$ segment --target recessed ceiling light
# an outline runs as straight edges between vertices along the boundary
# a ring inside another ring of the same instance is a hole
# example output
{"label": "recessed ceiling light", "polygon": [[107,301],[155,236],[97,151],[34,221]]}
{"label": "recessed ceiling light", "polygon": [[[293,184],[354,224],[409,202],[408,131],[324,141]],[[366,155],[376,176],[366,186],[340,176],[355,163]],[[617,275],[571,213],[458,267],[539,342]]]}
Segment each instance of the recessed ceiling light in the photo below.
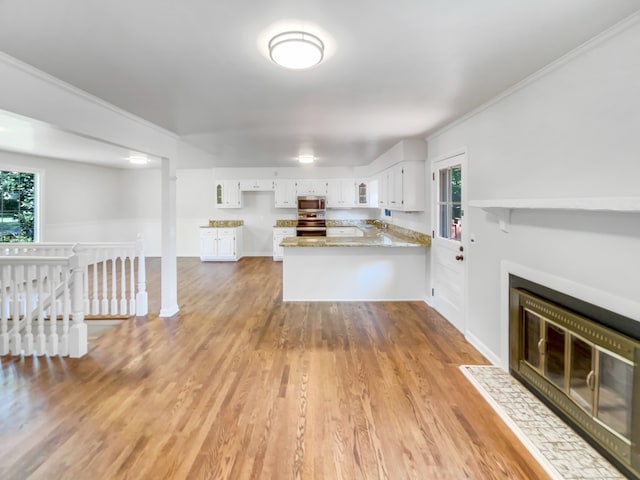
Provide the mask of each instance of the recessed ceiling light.
{"label": "recessed ceiling light", "polygon": [[322,61],[324,54],[324,43],[316,36],[306,32],[300,31],[287,31],[274,36],[269,43],[269,50],[270,58],[277,64],[290,69],[305,69],[316,65]]}
{"label": "recessed ceiling light", "polygon": [[128,157],[129,163],[136,165],[145,165],[149,163],[150,161],[148,157],[144,155],[139,154],[135,154]]}
{"label": "recessed ceiling light", "polygon": [[312,155],[308,154],[302,154],[298,156],[298,159],[299,163],[308,164],[313,163],[315,159],[316,158]]}

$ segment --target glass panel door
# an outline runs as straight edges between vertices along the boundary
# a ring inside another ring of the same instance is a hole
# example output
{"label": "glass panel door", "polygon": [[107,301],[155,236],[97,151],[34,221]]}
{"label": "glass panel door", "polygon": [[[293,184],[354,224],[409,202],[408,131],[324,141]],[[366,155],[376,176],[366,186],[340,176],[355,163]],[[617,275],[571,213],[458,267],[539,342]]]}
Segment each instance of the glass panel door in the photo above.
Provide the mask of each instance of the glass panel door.
{"label": "glass panel door", "polygon": [[591,344],[575,336],[571,335],[570,348],[571,352],[570,357],[570,376],[569,381],[570,395],[576,402],[579,405],[591,414],[593,410],[593,396],[594,380],[593,362],[594,350]]}
{"label": "glass panel door", "polygon": [[565,330],[549,322],[545,322],[546,347],[545,358],[545,376],[555,385],[563,391],[565,390]]}
{"label": "glass panel door", "polygon": [[629,440],[631,432],[631,424],[633,377],[633,363],[614,356],[603,350],[599,350],[599,380],[598,385],[597,418],[613,430]]}
{"label": "glass panel door", "polygon": [[462,239],[462,196],[461,165],[457,165],[439,170],[439,197],[438,199],[439,237],[459,241]]}
{"label": "glass panel door", "polygon": [[528,362],[533,367],[539,370],[541,369],[541,354],[540,347],[542,339],[541,334],[541,325],[542,321],[539,316],[525,309],[524,314],[524,326],[523,330],[524,334],[524,360]]}

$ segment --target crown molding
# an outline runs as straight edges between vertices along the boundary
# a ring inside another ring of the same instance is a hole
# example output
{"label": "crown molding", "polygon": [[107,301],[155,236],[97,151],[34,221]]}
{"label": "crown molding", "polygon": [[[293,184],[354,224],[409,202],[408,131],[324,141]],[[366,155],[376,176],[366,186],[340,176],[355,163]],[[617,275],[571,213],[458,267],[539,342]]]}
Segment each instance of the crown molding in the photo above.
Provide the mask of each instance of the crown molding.
{"label": "crown molding", "polygon": [[116,114],[129,120],[156,131],[175,140],[179,140],[180,136],[175,133],[146,120],[132,113],[118,107],[100,98],[72,85],[37,68],[5,53],[0,51],[0,62],[4,63],[29,75],[84,100],[92,103],[100,107],[108,110]]}

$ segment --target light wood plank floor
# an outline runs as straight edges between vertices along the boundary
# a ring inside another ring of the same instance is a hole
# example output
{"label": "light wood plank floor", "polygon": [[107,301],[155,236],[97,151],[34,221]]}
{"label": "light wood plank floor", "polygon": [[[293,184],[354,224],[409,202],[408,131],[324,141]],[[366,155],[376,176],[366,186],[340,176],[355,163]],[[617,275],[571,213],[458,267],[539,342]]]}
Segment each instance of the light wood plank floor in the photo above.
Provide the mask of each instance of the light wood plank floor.
{"label": "light wood plank floor", "polygon": [[[171,319],[159,319],[156,314],[126,321],[98,338],[84,359],[4,357],[0,374],[0,479],[301,479],[547,479],[542,469],[458,370],[458,365],[487,363],[452,326],[421,302],[339,303],[282,303],[281,265],[268,258],[246,258],[237,263],[201,263],[196,259],[178,260],[180,313]],[[150,311],[159,311],[159,259],[148,259]]]}

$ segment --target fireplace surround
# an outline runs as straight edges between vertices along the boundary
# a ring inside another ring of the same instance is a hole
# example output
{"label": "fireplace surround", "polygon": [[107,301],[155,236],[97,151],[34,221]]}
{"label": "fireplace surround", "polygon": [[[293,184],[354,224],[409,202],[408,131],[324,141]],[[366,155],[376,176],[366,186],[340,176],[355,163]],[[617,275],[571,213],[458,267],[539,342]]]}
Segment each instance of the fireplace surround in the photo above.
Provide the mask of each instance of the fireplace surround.
{"label": "fireplace surround", "polygon": [[511,373],[555,411],[627,475],[640,479],[640,367],[640,323],[516,276],[509,277],[509,365]]}

